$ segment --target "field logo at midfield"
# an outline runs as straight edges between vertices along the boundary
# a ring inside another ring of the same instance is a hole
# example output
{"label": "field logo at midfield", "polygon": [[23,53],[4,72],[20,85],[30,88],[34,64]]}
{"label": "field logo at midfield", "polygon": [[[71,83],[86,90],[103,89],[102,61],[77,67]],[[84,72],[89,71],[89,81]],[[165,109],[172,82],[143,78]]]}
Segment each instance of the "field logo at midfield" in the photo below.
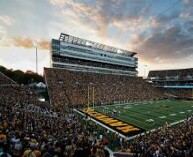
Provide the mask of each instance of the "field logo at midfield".
{"label": "field logo at midfield", "polygon": [[103,114],[96,111],[90,110],[85,110],[81,111],[83,112],[89,116],[103,123],[109,127],[112,128],[117,131],[125,135],[132,136],[140,133],[144,131],[144,129],[140,128],[135,126],[122,121]]}

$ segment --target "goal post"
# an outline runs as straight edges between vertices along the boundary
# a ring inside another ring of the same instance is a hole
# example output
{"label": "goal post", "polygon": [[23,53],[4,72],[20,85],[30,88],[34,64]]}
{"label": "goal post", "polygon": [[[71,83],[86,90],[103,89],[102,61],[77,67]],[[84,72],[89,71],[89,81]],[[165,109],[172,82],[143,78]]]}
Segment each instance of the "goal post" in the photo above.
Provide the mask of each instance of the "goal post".
{"label": "goal post", "polygon": [[[95,98],[94,93],[95,95],[94,89],[95,91],[94,84],[91,89],[91,94],[90,92],[90,89],[88,84],[87,91],[87,105],[84,106],[86,106],[84,110],[85,111],[94,111],[94,100]],[[91,96],[92,100],[91,104],[90,103],[90,93],[91,95],[92,97]],[[90,104],[91,105],[93,106],[91,108]]]}

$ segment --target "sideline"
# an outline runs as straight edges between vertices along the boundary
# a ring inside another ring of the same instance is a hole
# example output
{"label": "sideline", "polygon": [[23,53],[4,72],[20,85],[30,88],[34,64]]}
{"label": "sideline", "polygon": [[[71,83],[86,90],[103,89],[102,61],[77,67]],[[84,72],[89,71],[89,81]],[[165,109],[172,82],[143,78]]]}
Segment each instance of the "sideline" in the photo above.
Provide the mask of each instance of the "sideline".
{"label": "sideline", "polygon": [[[111,128],[110,128],[107,126],[96,120],[89,116],[90,120],[94,121],[94,122],[103,127],[111,131],[112,132],[119,134],[120,137],[125,138],[129,140],[136,138],[139,134],[129,137],[127,137],[116,131]],[[163,126],[161,127],[155,128],[148,131],[146,131],[140,134],[143,136],[145,134],[151,133],[156,131],[162,128],[163,128]],[[180,120],[176,122],[174,122],[168,125],[171,126],[172,126],[180,123],[186,120],[187,119],[182,119],[184,120]],[[110,157],[114,157],[113,153],[114,155],[114,152],[112,150],[105,146],[105,148],[109,151],[110,155]],[[74,109],[72,110],[82,115],[83,116],[85,116],[85,114],[81,112],[76,109]]]}
{"label": "sideline", "polygon": [[[136,138],[139,134],[129,137],[125,136],[122,134],[111,128],[96,120],[89,116],[90,119],[99,125],[111,131],[111,132],[119,134],[119,136],[128,140],[130,140]],[[152,130],[141,133],[141,135],[145,135],[143,134],[151,132],[158,130],[156,129],[152,129]],[[76,109],[73,109],[74,111],[82,115],[83,116],[85,116],[85,114],[81,112]]]}
{"label": "sideline", "polygon": [[[113,132],[115,132],[119,134],[122,138],[127,138],[127,137],[112,129],[107,126],[106,126],[103,124],[97,121],[91,117],[89,116],[91,120],[105,128]],[[114,152],[106,146],[104,147],[109,151],[110,155],[110,157],[114,157],[113,153],[114,155]],[[86,115],[76,109],[73,109],[74,111],[82,115],[83,116],[84,116]]]}
{"label": "sideline", "polygon": [[[89,116],[90,119],[96,123],[109,130],[112,132],[114,132],[118,134],[123,138],[127,138],[128,140],[128,137],[127,137],[113,129],[107,126],[96,120]],[[84,116],[86,115],[81,112],[75,109],[72,109],[75,111]]]}
{"label": "sideline", "polygon": [[[125,138],[128,140],[130,140],[136,138],[139,134],[129,137],[125,136],[122,134],[111,128],[96,120],[89,116],[90,119],[99,125],[100,125],[105,128],[111,131],[112,132],[119,134],[120,137]],[[162,126],[160,127],[151,129],[151,130],[144,131],[143,133],[140,133],[140,135],[144,135],[144,134],[153,132],[162,128],[164,127]],[[188,119],[183,119],[169,124],[168,125],[168,126],[172,126],[183,122]],[[76,109],[73,109],[74,111],[84,116],[85,116],[85,114],[81,112]]]}

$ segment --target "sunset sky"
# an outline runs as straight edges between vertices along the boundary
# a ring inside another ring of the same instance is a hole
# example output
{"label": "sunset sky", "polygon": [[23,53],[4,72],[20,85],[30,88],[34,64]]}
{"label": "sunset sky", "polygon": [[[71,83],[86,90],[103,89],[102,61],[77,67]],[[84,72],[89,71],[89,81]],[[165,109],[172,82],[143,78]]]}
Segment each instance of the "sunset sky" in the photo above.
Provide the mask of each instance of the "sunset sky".
{"label": "sunset sky", "polygon": [[148,70],[161,69],[193,68],[193,0],[0,0],[0,64],[8,68],[35,71],[35,43],[38,43],[38,51],[39,73],[43,74],[43,67],[49,67],[49,44],[52,38],[58,39],[61,32],[71,35],[109,45],[137,52],[137,56],[139,59],[139,75],[144,76],[144,65],[147,65],[146,70],[146,75]]}

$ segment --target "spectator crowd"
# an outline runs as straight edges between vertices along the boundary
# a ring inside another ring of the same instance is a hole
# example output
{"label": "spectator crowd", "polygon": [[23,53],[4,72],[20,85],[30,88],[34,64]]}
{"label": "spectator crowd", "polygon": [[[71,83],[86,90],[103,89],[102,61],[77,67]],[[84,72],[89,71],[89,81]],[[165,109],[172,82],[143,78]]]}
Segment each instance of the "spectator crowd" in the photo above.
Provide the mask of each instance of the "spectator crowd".
{"label": "spectator crowd", "polygon": [[[16,91],[20,94],[20,89],[11,89],[12,87],[3,87],[0,94],[3,99],[0,99],[0,156],[27,157],[36,157],[40,156],[47,157],[73,157],[85,157],[90,156],[104,157],[108,156],[109,152],[104,148],[104,144],[96,138],[96,131],[94,123],[90,123],[74,114],[69,112],[65,114],[61,112],[57,112],[53,109],[37,104],[31,104],[36,101],[28,101],[27,99],[23,99],[21,95],[16,95]],[[29,93],[22,88],[23,97],[25,97],[25,93]],[[12,98],[7,95],[8,89]],[[31,98],[36,99],[32,93]]]}
{"label": "spectator crowd", "polygon": [[[174,126],[170,126],[167,124],[161,128],[153,132],[148,132],[143,135],[138,135],[135,139],[131,140],[122,137],[118,134],[103,128],[96,123],[89,119],[86,115],[82,117],[74,112],[71,108],[82,106],[87,103],[88,94],[94,89],[95,97],[94,95],[95,103],[100,105],[113,103],[116,101],[131,101],[156,100],[164,98],[162,91],[155,90],[151,85],[145,82],[140,78],[131,77],[74,72],[56,69],[45,69],[46,82],[47,82],[51,99],[53,106],[38,102],[37,96],[34,90],[26,86],[13,85],[7,86],[0,86],[0,156],[7,157],[56,157],[109,157],[109,151],[105,148],[107,146],[118,152],[115,156],[124,156],[123,152],[127,152],[127,156],[134,156],[141,157],[145,156],[150,157],[189,157],[193,156],[193,116],[188,117],[185,121]],[[2,76],[0,84],[6,84],[6,78]],[[92,102],[92,95],[88,101]],[[88,93],[88,88],[90,92]]]}
{"label": "spectator crowd", "polygon": [[185,99],[189,99],[193,98],[193,93],[192,89],[165,89],[165,91],[164,92],[168,95],[175,96],[176,98]]}
{"label": "spectator crowd", "polygon": [[120,103],[132,101],[156,100],[165,98],[162,91],[156,89],[139,77],[131,77],[127,76],[111,75],[105,74],[80,72],[70,71],[62,69],[53,69],[45,68],[45,77],[48,88],[50,98],[53,105],[59,107],[68,108],[68,106],[82,106],[89,103],[92,104],[94,99],[94,104],[99,105],[107,104],[111,104],[119,102]]}
{"label": "spectator crowd", "polygon": [[[193,86],[193,68],[189,69],[185,69],[171,70],[166,70],[150,71],[148,76],[148,80],[151,81],[152,81],[152,85],[159,87],[170,86],[170,88],[164,88],[164,93],[166,93],[168,95],[172,95],[176,97],[176,98],[185,99],[192,99],[193,97],[192,90],[191,86]],[[171,88],[172,87],[174,88]]]}

